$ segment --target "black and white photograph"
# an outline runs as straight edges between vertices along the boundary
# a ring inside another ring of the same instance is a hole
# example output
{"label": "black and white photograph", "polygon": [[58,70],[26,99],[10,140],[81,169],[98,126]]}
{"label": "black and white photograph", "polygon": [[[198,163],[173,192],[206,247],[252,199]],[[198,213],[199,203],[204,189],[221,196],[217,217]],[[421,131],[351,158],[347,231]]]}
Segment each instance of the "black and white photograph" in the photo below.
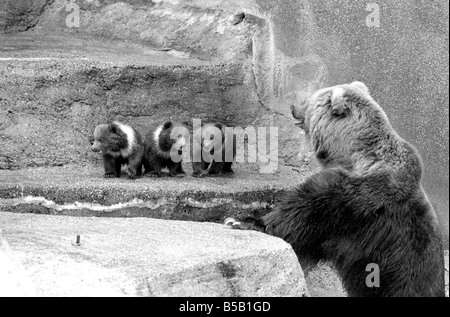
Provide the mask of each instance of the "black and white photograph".
{"label": "black and white photograph", "polygon": [[224,312],[276,313],[288,307],[296,310],[313,298],[358,297],[449,297],[449,2],[441,0],[0,0],[0,297],[158,297],[171,301],[152,300],[148,304],[168,312],[213,315]]}

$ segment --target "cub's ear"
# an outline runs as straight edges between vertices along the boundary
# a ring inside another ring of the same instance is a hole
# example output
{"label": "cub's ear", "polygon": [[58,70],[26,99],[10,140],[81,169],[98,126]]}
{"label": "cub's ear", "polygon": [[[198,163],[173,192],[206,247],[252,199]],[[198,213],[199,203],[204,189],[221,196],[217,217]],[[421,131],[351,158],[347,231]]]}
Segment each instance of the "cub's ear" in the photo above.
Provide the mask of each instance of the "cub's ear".
{"label": "cub's ear", "polygon": [[113,122],[114,123],[111,123],[108,125],[109,129],[112,133],[117,133],[118,129],[118,128],[117,124]]}
{"label": "cub's ear", "polygon": [[215,126],[216,127],[221,130],[223,129],[223,125],[220,123],[216,123]]}
{"label": "cub's ear", "polygon": [[170,129],[172,126],[172,122],[171,121],[167,121],[164,125],[163,128],[166,129]]}
{"label": "cub's ear", "polygon": [[345,115],[348,111],[348,107],[346,98],[344,96],[345,92],[344,88],[340,87],[339,87],[332,89],[330,101],[331,103],[332,115],[337,116],[345,116]]}
{"label": "cub's ear", "polygon": [[370,92],[367,86],[362,82],[358,81],[355,81],[351,83],[351,85],[359,89],[365,93],[370,95]]}

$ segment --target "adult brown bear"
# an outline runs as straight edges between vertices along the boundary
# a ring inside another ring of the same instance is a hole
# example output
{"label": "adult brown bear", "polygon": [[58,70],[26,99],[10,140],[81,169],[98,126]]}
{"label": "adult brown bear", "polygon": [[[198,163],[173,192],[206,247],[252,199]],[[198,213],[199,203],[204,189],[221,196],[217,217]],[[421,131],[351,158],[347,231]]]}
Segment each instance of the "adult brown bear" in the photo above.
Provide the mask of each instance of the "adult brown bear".
{"label": "adult brown bear", "polygon": [[[291,244],[303,266],[308,267],[322,261],[330,262],[337,270],[349,296],[445,296],[443,241],[436,215],[420,183],[422,170],[421,161],[415,148],[403,139],[394,131],[381,107],[372,99],[366,86],[360,82],[321,89],[299,107],[294,107],[293,114],[308,137],[311,147],[323,168],[280,199],[276,207],[259,222],[254,220],[252,225],[272,235],[280,237]],[[379,267],[379,285],[368,285],[367,278],[375,267]],[[226,224],[240,228],[248,228],[249,222],[241,222],[227,218]]]}

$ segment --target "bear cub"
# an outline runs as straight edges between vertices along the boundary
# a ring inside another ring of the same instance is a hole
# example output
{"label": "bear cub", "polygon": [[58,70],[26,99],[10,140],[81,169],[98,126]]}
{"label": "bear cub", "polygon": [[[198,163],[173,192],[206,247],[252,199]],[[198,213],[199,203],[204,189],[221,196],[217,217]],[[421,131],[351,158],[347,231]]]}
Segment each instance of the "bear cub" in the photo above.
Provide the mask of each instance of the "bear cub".
{"label": "bear cub", "polygon": [[91,145],[91,150],[95,152],[102,152],[105,173],[103,177],[108,178],[121,177],[121,169],[122,165],[127,165],[126,172],[130,180],[142,175],[142,160],[144,152],[144,148],[140,134],[134,128],[116,121],[109,124],[101,124],[96,127],[93,135],[90,139]]}
{"label": "bear cub", "polygon": [[162,177],[162,168],[168,168],[170,177],[181,177],[185,175],[185,173],[182,167],[182,158],[181,158],[183,147],[187,144],[189,137],[188,122],[176,122],[168,121],[153,130],[149,131],[144,142],[144,154],[143,163],[145,170],[145,176],[154,177]]}
{"label": "bear cub", "polygon": [[192,165],[193,169],[193,177],[217,176],[221,174],[226,175],[230,175],[234,174],[232,167],[233,161],[236,155],[236,139],[235,135],[226,133],[226,127],[220,123],[210,123],[204,124],[194,133],[194,144]]}

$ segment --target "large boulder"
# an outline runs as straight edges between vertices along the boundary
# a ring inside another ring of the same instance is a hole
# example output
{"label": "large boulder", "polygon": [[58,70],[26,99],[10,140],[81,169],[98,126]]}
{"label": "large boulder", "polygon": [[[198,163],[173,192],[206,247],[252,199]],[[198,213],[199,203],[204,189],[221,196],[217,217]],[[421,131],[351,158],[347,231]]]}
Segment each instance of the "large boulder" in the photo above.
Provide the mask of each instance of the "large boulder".
{"label": "large boulder", "polygon": [[16,258],[25,268],[39,296],[307,296],[306,282],[296,256],[291,247],[281,239],[255,232],[229,229],[219,224],[136,218],[131,219],[87,218],[6,213],[0,213],[0,223],[4,236],[9,242]]}

